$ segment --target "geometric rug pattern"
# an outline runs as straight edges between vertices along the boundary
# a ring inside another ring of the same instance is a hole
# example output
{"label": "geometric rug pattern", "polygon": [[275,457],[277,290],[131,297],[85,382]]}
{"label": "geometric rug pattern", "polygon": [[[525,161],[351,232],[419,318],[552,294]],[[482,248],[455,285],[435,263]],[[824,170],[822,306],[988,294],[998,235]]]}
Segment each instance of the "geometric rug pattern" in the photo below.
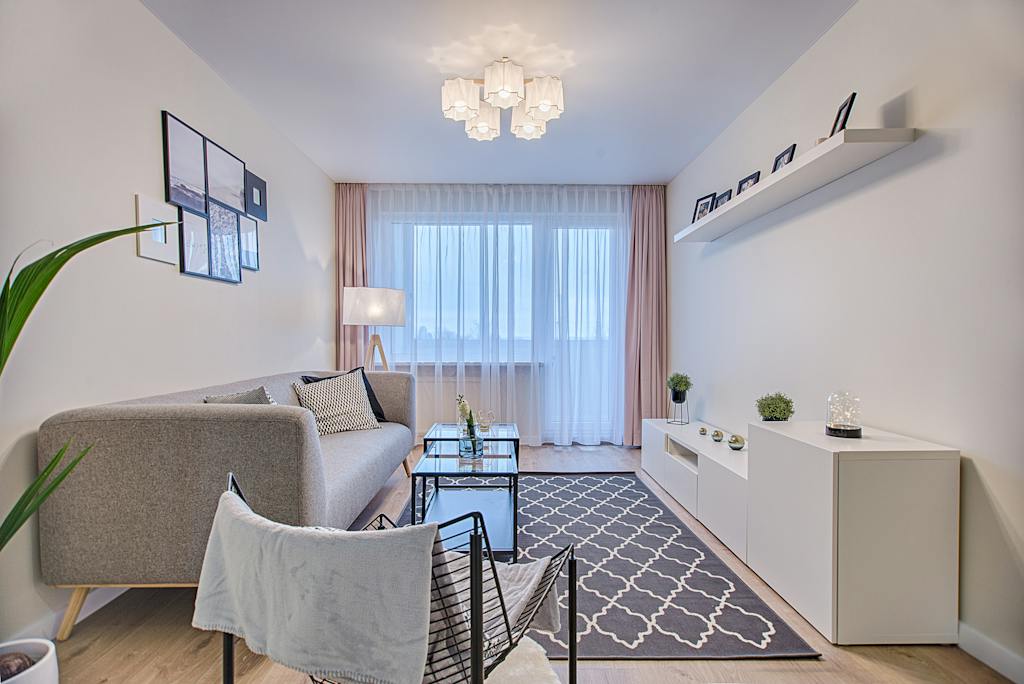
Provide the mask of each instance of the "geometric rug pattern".
{"label": "geometric rug pattern", "polygon": [[[519,479],[519,558],[525,561],[550,556],[569,543],[574,543],[578,566],[578,657],[592,659],[806,658],[819,656],[633,474],[614,474],[522,474]],[[558,636],[532,630],[529,635],[555,659],[568,654],[565,627]],[[567,608],[567,588],[564,576],[556,587],[561,608]],[[408,508],[401,522],[408,524]]]}

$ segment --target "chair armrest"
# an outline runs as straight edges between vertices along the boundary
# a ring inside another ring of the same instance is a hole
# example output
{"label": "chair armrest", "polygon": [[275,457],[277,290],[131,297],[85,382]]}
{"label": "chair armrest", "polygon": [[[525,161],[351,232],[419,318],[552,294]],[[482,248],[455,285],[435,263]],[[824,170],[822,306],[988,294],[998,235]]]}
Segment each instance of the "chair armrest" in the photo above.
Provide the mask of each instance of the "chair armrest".
{"label": "chair armrest", "polygon": [[416,432],[416,414],[415,379],[411,373],[401,372],[369,371],[365,374],[370,383],[388,421],[400,423],[408,427],[415,438]]}
{"label": "chair armrest", "polygon": [[39,428],[37,457],[41,468],[65,442],[72,441],[72,453],[91,443],[93,449],[40,510],[40,544],[43,580],[50,584],[135,584],[188,583],[197,582],[214,513],[228,471],[234,472],[256,512],[285,524],[320,525],[326,517],[326,494],[319,438],[313,416],[305,409],[290,406],[191,404],[165,405],[117,404],[68,411],[52,417]]}

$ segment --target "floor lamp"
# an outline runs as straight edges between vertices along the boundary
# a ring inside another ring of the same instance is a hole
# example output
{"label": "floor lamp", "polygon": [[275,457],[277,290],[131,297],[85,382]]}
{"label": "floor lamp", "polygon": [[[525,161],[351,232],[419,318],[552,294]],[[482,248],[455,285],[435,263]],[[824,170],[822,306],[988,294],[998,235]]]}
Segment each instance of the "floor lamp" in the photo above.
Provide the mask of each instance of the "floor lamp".
{"label": "floor lamp", "polygon": [[[376,326],[388,326],[392,327],[405,325],[405,291],[386,288],[356,287],[343,287],[343,309],[342,324],[347,325]],[[379,351],[383,370],[390,371],[382,342],[379,334],[373,333],[370,338],[364,361],[364,368],[368,371],[375,369],[375,354]]]}

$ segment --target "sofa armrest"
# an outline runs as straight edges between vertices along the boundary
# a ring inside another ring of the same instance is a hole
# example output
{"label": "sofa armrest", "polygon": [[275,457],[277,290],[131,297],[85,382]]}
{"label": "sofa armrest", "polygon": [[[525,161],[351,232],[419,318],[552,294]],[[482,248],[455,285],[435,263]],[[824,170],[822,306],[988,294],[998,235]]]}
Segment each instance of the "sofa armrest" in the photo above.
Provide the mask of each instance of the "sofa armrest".
{"label": "sofa armrest", "polygon": [[411,373],[401,372],[369,371],[365,373],[370,383],[388,421],[402,424],[409,428],[414,437],[416,433],[416,405],[415,379]]}
{"label": "sofa armrest", "polygon": [[93,445],[92,451],[39,511],[42,576],[47,584],[156,584],[197,582],[218,498],[225,488],[227,472],[233,471],[255,511],[269,518],[288,524],[317,525],[326,518],[326,494],[319,438],[312,413],[302,408],[287,406],[192,404],[168,405],[118,404],[74,410],[53,416],[39,428],[37,457],[41,469],[64,443],[71,441],[73,454],[86,445]]}

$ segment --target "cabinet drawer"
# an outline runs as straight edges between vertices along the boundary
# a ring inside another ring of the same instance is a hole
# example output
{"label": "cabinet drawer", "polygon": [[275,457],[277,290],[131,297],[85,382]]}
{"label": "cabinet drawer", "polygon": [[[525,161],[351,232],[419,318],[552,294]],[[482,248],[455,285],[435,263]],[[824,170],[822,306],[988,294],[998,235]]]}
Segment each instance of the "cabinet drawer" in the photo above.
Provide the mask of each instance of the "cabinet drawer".
{"label": "cabinet drawer", "polygon": [[678,502],[688,511],[695,516],[697,508],[697,475],[696,468],[683,456],[677,455],[663,451],[645,450],[642,459],[642,466],[645,471]]}
{"label": "cabinet drawer", "polygon": [[747,481],[737,474],[712,459],[701,456],[699,464],[700,482],[698,493],[698,509],[697,518],[742,561],[746,562],[747,550]]}

